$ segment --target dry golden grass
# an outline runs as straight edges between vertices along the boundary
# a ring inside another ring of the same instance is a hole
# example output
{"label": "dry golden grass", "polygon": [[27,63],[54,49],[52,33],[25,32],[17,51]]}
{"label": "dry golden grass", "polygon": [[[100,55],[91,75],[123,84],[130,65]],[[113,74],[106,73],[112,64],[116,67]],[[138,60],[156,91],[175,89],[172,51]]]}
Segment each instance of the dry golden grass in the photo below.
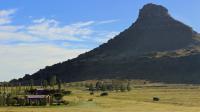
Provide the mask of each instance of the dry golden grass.
{"label": "dry golden grass", "polygon": [[[73,94],[69,96],[66,96],[63,98],[71,102],[68,106],[61,106],[39,107],[0,107],[0,112],[200,112],[200,88],[197,86],[191,86],[187,85],[181,86],[167,85],[168,86],[159,87],[150,86],[140,86],[136,88],[135,88],[130,92],[113,92],[109,93],[109,96],[101,97],[98,95],[101,93],[95,93],[93,96],[88,94],[90,92],[79,89],[71,88],[73,92]],[[160,98],[160,102],[153,102],[152,99],[155,95],[156,96]],[[88,101],[88,99],[93,99],[93,101]]]}

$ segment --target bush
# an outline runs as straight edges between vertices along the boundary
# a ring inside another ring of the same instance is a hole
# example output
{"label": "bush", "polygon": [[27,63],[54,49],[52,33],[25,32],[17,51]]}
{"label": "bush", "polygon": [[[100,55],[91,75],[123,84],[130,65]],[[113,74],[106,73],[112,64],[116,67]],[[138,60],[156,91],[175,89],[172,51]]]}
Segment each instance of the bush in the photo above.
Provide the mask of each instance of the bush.
{"label": "bush", "polygon": [[56,101],[56,102],[59,106],[61,102],[63,97],[63,94],[59,93],[57,93],[53,95],[53,97]]}
{"label": "bush", "polygon": [[130,91],[132,90],[131,85],[130,87],[130,83],[128,83],[127,86],[127,90]]}
{"label": "bush", "polygon": [[112,84],[108,84],[110,85],[107,85],[107,90],[112,91],[113,91],[114,88]]}
{"label": "bush", "polygon": [[106,92],[104,92],[99,95],[101,96],[108,96],[108,93]]}
{"label": "bush", "polygon": [[64,100],[60,102],[63,103],[61,104],[67,105],[71,102]]}
{"label": "bush", "polygon": [[0,106],[4,106],[5,104],[6,99],[1,93],[0,95]]}
{"label": "bush", "polygon": [[12,105],[13,106],[17,105],[17,100],[12,98],[7,98],[7,105],[10,106]]}
{"label": "bush", "polygon": [[62,93],[65,95],[69,95],[73,92],[71,91],[63,91]]}
{"label": "bush", "polygon": [[106,91],[107,89],[107,87],[104,83],[101,88],[101,91]]}
{"label": "bush", "polygon": [[94,87],[92,83],[91,83],[89,87],[89,91],[94,91]]}
{"label": "bush", "polygon": [[94,95],[94,92],[90,92],[90,95]]}
{"label": "bush", "polygon": [[6,103],[8,106],[13,105],[11,106],[17,105],[17,100],[15,99],[14,98],[11,94],[7,94]]}
{"label": "bush", "polygon": [[19,106],[24,106],[26,103],[25,99],[21,98],[18,98],[17,103],[18,101]]}
{"label": "bush", "polygon": [[153,97],[153,101],[159,101],[161,99],[158,97]]}
{"label": "bush", "polygon": [[126,89],[124,85],[122,84],[120,87],[120,91],[123,92],[125,92]]}
{"label": "bush", "polygon": [[88,99],[88,101],[93,101],[93,98],[89,98],[91,99]]}
{"label": "bush", "polygon": [[59,93],[57,93],[52,96],[57,100],[61,100],[63,96],[63,94]]}
{"label": "bush", "polygon": [[93,101],[93,98],[89,98],[88,101]]}

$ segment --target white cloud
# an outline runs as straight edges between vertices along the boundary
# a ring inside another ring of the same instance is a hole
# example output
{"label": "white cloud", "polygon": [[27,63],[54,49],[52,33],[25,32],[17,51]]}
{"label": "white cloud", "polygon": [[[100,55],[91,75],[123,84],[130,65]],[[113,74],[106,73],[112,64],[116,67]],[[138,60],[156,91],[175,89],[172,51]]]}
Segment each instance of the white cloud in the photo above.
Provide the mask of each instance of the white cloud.
{"label": "white cloud", "polygon": [[0,25],[10,23],[11,22],[10,19],[6,18],[0,18]]}
{"label": "white cloud", "polygon": [[111,32],[103,32],[98,34],[96,38],[92,39],[95,41],[99,43],[104,43],[108,41],[110,39],[114,37],[119,34],[119,32],[113,31]]}
{"label": "white cloud", "polygon": [[93,31],[89,28],[84,28],[87,26],[91,25],[92,23],[91,21],[87,22],[80,22],[70,25],[58,26],[59,22],[55,20],[51,19],[45,19],[44,18],[36,20],[32,21],[36,24],[29,25],[26,30],[27,30],[28,33],[37,37],[45,37],[51,40],[57,39],[56,40],[60,39],[69,40],[77,40],[75,41],[81,40],[80,37],[81,36],[90,35],[92,32]]}
{"label": "white cloud", "polygon": [[[0,31],[0,41],[20,41],[31,42],[40,40],[40,38],[32,36],[32,35],[27,34],[23,32],[17,32],[12,30],[15,29],[14,27],[13,29],[11,28],[12,29],[7,28],[6,28]],[[7,30],[11,30],[9,31],[3,31],[7,29]]]}
{"label": "white cloud", "polygon": [[45,21],[47,19],[43,18],[39,18],[41,19],[37,19],[33,20],[33,23],[41,23]]}
{"label": "white cloud", "polygon": [[0,25],[2,25],[6,24],[11,23],[11,15],[15,13],[16,11],[16,9],[11,9],[7,10],[0,10]]}
{"label": "white cloud", "polygon": [[51,19],[41,19],[39,20],[34,20],[34,23],[29,25],[24,26],[6,25],[0,25],[0,41],[6,40],[10,41],[9,40],[30,41],[34,41],[47,39],[50,40],[65,40],[80,41],[82,36],[87,36],[94,32],[93,31],[93,30],[84,26],[89,25],[90,22],[80,22],[70,25],[68,25],[60,26],[58,21]]}
{"label": "white cloud", "polygon": [[70,25],[73,27],[78,27],[78,28],[90,26],[96,22],[94,21],[88,21],[86,22],[80,22]]}
{"label": "white cloud", "polygon": [[[14,9],[10,9],[8,10],[0,10],[0,58],[1,56],[0,63],[0,67],[1,71],[0,72],[0,77],[1,75],[0,81],[7,80],[14,78],[18,78],[22,76],[27,73],[33,73],[40,69],[45,67],[45,66],[54,64],[68,59],[73,58],[89,49],[86,41],[91,40],[89,41],[97,44],[105,42],[119,32],[107,31],[96,31],[95,29],[96,25],[116,22],[118,20],[95,21],[91,21],[79,22],[71,24],[63,24],[59,21],[54,19],[41,18],[33,20],[27,25],[11,25],[12,19],[12,15],[17,11]],[[52,43],[56,40],[62,41],[64,42],[58,43]],[[20,42],[14,44],[11,42],[16,42]],[[78,42],[78,44],[74,44],[73,42]],[[69,43],[64,41],[69,41]],[[75,49],[68,49],[73,48]],[[87,49],[80,49],[85,48]]]}
{"label": "white cloud", "polygon": [[17,31],[21,29],[24,29],[24,26],[19,26],[5,25],[0,25],[0,31],[3,32],[1,31],[6,32],[13,32]]}
{"label": "white cloud", "polygon": [[0,50],[0,57],[1,55],[0,63],[1,73],[0,71],[1,80],[0,78],[1,81],[6,80],[10,80],[11,78],[15,78],[23,77],[24,74],[29,73],[33,73],[44,67],[48,65],[51,65],[60,62],[65,61],[68,59],[73,58],[84,52],[88,51],[88,49],[75,49],[77,50],[64,49],[56,46],[45,44],[34,44],[36,45],[30,44],[32,45],[17,45],[15,46],[1,45]]}
{"label": "white cloud", "polygon": [[6,10],[0,10],[0,17],[7,17],[16,12],[16,9],[10,9]]}
{"label": "white cloud", "polygon": [[113,19],[111,20],[99,21],[98,24],[105,24],[114,23],[120,21],[117,19]]}
{"label": "white cloud", "polygon": [[[102,35],[101,32],[96,31],[91,27],[95,27],[93,25],[103,24],[115,22],[118,20],[95,21],[77,22],[77,23],[61,25],[59,21],[53,19],[39,18],[41,19],[37,19],[33,20],[31,24],[27,25],[23,25],[19,26],[15,25],[0,25],[0,40],[12,40],[26,41],[30,42],[30,41],[49,40],[63,40],[78,41],[82,41],[86,38],[96,38],[92,36],[98,35]],[[107,34],[103,33],[103,36],[108,35],[109,35],[114,32],[107,32],[110,34]],[[102,38],[108,38],[106,37],[108,36],[104,37]]]}

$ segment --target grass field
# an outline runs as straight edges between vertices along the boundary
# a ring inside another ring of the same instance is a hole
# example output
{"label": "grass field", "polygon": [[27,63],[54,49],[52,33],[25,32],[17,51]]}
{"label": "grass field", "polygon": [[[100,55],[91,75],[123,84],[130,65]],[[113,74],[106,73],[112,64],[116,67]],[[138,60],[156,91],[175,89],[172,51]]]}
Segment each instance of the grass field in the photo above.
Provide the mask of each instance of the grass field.
{"label": "grass field", "polygon": [[[73,94],[69,96],[65,96],[64,99],[70,101],[70,104],[66,106],[60,106],[38,107],[0,107],[0,112],[200,112],[200,86],[182,85],[166,85],[162,86],[149,85],[145,86],[135,86],[132,91],[128,92],[109,92],[109,96],[100,97],[99,94],[101,93],[96,93],[92,96],[93,95],[90,95],[88,91],[83,90],[83,88],[71,88],[69,89],[73,91]],[[156,102],[152,101],[152,98],[156,96],[160,98],[160,101]],[[93,99],[93,101],[88,101],[88,99]]]}

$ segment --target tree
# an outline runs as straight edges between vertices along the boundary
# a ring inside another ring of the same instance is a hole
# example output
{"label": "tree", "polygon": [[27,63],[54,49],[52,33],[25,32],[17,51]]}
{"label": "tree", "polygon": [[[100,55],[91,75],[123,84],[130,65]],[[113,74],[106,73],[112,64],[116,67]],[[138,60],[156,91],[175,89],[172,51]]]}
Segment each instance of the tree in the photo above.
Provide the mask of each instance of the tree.
{"label": "tree", "polygon": [[94,87],[92,83],[89,85],[89,91],[94,91]]}
{"label": "tree", "polygon": [[6,103],[8,106],[12,105],[13,106],[17,104],[17,100],[13,99],[13,96],[11,94],[7,94],[6,101]]}
{"label": "tree", "polygon": [[5,92],[2,94],[2,101],[3,105],[6,105],[6,101],[7,95]]}
{"label": "tree", "polygon": [[54,77],[51,77],[50,82],[50,86],[53,87],[54,90],[54,86],[57,82],[57,80],[56,76],[52,76]]}
{"label": "tree", "polygon": [[61,91],[62,85],[62,81],[60,79],[58,82],[58,90]]}
{"label": "tree", "polygon": [[2,85],[0,83],[0,93],[2,93]]}
{"label": "tree", "polygon": [[80,83],[76,82],[78,83],[75,83],[76,88],[77,87],[80,87]]}
{"label": "tree", "polygon": [[80,86],[83,87],[84,85],[83,81],[82,83],[81,81]]}
{"label": "tree", "polygon": [[113,91],[113,85],[111,84],[109,84],[108,83],[107,88],[109,91]]}
{"label": "tree", "polygon": [[124,92],[126,89],[124,85],[122,84],[121,83],[120,90],[122,92]]}
{"label": "tree", "polygon": [[129,91],[133,90],[132,89],[129,81],[127,85],[127,90]]}
{"label": "tree", "polygon": [[[16,84],[15,89],[15,93],[16,95],[20,94],[21,90],[21,83],[17,83],[19,84]],[[11,85],[11,94],[13,92],[12,87]]]}
{"label": "tree", "polygon": [[14,85],[10,84],[10,88],[11,94],[14,94],[14,91],[13,86]]}
{"label": "tree", "polygon": [[20,94],[21,91],[21,83],[18,83],[18,90]]}
{"label": "tree", "polygon": [[60,105],[60,103],[63,97],[63,94],[59,93],[57,93],[53,95],[54,99],[55,99],[57,104]]}
{"label": "tree", "polygon": [[88,88],[89,88],[90,84],[89,83],[85,83],[85,87]]}
{"label": "tree", "polygon": [[104,84],[102,84],[101,91],[106,91],[107,89],[106,85]]}
{"label": "tree", "polygon": [[32,78],[30,81],[30,87],[32,88],[30,88],[32,91],[34,84],[34,80]]}
{"label": "tree", "polygon": [[6,84],[4,82],[3,87],[3,92],[5,95],[6,91]]}
{"label": "tree", "polygon": [[43,82],[43,87],[46,89],[48,86],[48,82],[49,81],[45,80]]}
{"label": "tree", "polygon": [[114,87],[113,87],[116,92],[118,91],[118,85],[116,84],[114,84]]}
{"label": "tree", "polygon": [[96,89],[97,91],[101,89],[102,85],[102,84],[99,80],[96,84]]}
{"label": "tree", "polygon": [[0,94],[0,106],[4,106],[4,98],[2,94]]}

